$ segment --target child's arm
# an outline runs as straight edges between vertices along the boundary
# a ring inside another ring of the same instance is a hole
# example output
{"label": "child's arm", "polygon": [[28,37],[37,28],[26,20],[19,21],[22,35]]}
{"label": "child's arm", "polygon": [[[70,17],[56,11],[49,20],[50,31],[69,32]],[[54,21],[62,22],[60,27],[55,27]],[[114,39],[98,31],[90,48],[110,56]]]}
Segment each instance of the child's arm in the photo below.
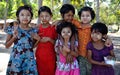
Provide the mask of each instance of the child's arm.
{"label": "child's arm", "polygon": [[49,37],[42,37],[40,41],[40,42],[44,42],[42,43],[47,42],[51,42],[53,45],[55,42],[55,40],[54,40]]}
{"label": "child's arm", "polygon": [[41,38],[40,37],[37,33],[35,33],[31,34],[32,37],[35,41],[34,47],[36,47],[39,42]]}
{"label": "child's arm", "polygon": [[56,41],[50,38],[47,40],[50,41],[53,45],[55,42]]}
{"label": "child's arm", "polygon": [[114,50],[110,50],[110,56],[107,56],[108,59],[112,59],[112,58],[116,59],[115,56],[114,52],[112,51]]}
{"label": "child's arm", "polygon": [[9,48],[13,43],[16,39],[17,38],[12,35],[8,34],[6,39],[5,46],[7,48]]}
{"label": "child's arm", "polygon": [[67,55],[66,59],[66,63],[72,63],[73,61],[73,57],[78,57],[78,52],[76,47],[74,52],[73,50],[72,52],[72,49]]}
{"label": "child's arm", "polygon": [[64,47],[61,45],[57,46],[55,46],[55,49],[56,53],[60,53],[59,52],[63,54],[64,57],[65,55],[65,58],[68,54],[68,52],[66,52],[65,47]]}
{"label": "child's arm", "polygon": [[88,50],[88,61],[93,64],[104,66],[108,66],[109,67],[113,65],[105,64],[104,61],[100,62],[99,62],[92,59],[92,51],[90,50]]}
{"label": "child's arm", "polygon": [[78,50],[76,46],[75,51],[71,50],[70,54],[74,57],[78,57]]}
{"label": "child's arm", "polygon": [[5,44],[5,47],[8,48],[11,46],[16,39],[18,35],[18,31],[16,29],[13,34],[12,36],[12,34],[8,34],[7,37]]}
{"label": "child's arm", "polygon": [[58,24],[59,23],[63,20],[57,20],[55,21],[50,25],[55,26],[55,29]]}
{"label": "child's arm", "polygon": [[61,49],[62,54],[65,56],[66,56],[70,53],[70,49],[64,45],[63,45]]}
{"label": "child's arm", "polygon": [[110,50],[110,52],[111,56],[115,57],[115,55],[113,51],[114,50]]}

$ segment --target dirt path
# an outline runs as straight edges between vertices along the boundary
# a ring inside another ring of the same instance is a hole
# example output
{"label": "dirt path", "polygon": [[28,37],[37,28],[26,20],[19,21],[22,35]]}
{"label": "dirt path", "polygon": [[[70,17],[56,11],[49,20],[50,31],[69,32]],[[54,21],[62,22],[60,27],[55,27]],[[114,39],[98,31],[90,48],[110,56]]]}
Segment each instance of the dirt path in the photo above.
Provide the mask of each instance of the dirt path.
{"label": "dirt path", "polygon": [[113,42],[115,50],[114,48],[115,57],[116,55],[116,60],[117,60],[114,68],[115,70],[115,75],[120,75],[120,32],[118,33],[109,33],[109,35]]}
{"label": "dirt path", "polygon": [[[10,51],[11,47],[10,49],[6,49],[4,45],[6,37],[6,34],[4,32],[0,31],[0,60],[1,58],[0,65],[0,75],[7,75],[5,74],[7,65],[9,58]],[[117,58],[117,59],[114,69],[115,67],[115,72],[116,74],[114,75],[120,75],[120,33],[112,33],[108,34],[111,38],[114,44],[115,50],[114,48],[114,52]]]}

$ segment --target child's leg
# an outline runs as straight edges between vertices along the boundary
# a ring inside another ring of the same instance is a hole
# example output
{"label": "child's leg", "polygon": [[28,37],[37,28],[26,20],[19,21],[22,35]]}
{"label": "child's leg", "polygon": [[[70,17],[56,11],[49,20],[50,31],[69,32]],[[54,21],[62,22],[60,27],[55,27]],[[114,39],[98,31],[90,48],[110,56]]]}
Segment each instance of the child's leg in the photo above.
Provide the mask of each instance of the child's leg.
{"label": "child's leg", "polygon": [[87,59],[81,56],[78,56],[78,59],[77,57],[80,69],[80,75],[91,75],[91,65],[87,60]]}

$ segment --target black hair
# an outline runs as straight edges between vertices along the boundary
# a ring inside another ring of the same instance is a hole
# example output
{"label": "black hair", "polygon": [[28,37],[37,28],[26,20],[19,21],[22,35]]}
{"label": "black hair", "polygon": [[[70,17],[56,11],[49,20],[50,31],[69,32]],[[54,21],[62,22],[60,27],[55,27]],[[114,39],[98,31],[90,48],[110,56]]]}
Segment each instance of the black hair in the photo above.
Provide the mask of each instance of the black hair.
{"label": "black hair", "polygon": [[63,28],[69,27],[71,29],[72,33],[72,35],[73,35],[77,34],[77,30],[75,26],[71,23],[70,22],[62,21],[62,22],[58,24],[56,30],[59,35],[61,35],[61,32]]}
{"label": "black hair", "polygon": [[41,13],[42,12],[48,12],[51,16],[52,14],[51,9],[47,6],[42,6],[41,8],[40,6],[38,13],[38,17]]}
{"label": "black hair", "polygon": [[89,11],[91,15],[91,19],[92,17],[91,22],[95,17],[95,13],[93,9],[90,7],[86,6],[82,8],[81,8],[79,12],[78,13],[80,19],[81,19],[81,15],[83,11]]}
{"label": "black hair", "polygon": [[8,25],[11,27],[14,26],[14,22],[12,22]]}
{"label": "black hair", "polygon": [[104,35],[108,33],[108,29],[106,25],[104,23],[98,22],[96,23],[94,23],[91,28],[91,33],[94,29],[96,32],[100,32],[103,36]]}
{"label": "black hair", "polygon": [[18,18],[19,18],[19,13],[20,15],[21,10],[28,10],[30,12],[31,16],[32,19],[33,15],[32,9],[30,5],[23,5],[25,6],[20,6],[17,10],[16,14],[18,22],[20,22]]}
{"label": "black hair", "polygon": [[75,9],[73,5],[69,4],[64,4],[60,9],[60,13],[63,14],[64,17],[64,14],[70,12],[68,11],[72,11],[73,14],[75,14]]}

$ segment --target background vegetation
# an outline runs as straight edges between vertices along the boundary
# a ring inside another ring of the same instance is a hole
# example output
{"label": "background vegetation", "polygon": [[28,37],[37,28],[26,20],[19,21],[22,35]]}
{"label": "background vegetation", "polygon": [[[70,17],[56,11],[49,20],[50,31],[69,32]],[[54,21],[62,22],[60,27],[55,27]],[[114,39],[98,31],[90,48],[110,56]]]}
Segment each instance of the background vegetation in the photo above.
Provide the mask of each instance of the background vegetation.
{"label": "background vegetation", "polygon": [[40,5],[39,6],[38,2],[42,1],[42,5],[45,5],[50,7],[53,12],[53,20],[56,20],[61,18],[60,15],[59,10],[63,3],[64,5],[65,1],[67,3],[73,4],[76,9],[76,12],[75,17],[78,18],[77,13],[80,9],[83,6],[88,5],[86,6],[91,6],[96,12],[97,10],[96,2],[99,1],[99,15],[100,19],[99,17],[100,21],[101,21],[107,24],[108,25],[112,25],[114,24],[119,25],[120,23],[120,0],[93,0],[93,2],[89,2],[92,0],[0,0],[0,19],[5,19],[5,16],[8,20],[8,18],[15,19],[16,19],[16,18],[15,14],[18,7],[22,5],[27,4],[31,5],[33,9],[34,15],[33,19],[37,18],[38,14],[37,12]]}

